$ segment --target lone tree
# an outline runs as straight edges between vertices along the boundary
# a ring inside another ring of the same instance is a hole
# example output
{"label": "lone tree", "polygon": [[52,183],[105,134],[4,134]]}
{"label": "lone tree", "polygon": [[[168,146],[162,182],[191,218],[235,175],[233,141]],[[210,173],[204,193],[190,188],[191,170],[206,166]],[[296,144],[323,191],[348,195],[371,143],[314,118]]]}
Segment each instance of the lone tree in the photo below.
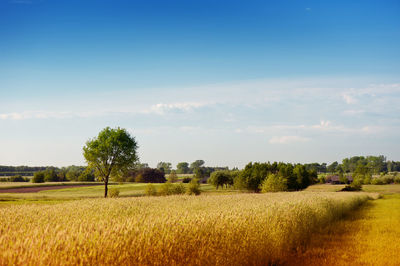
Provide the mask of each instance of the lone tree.
{"label": "lone tree", "polygon": [[86,146],[83,147],[83,154],[90,168],[94,169],[96,175],[105,185],[105,192],[104,197],[107,197],[108,188],[108,184],[110,176],[115,175],[131,166],[138,161],[138,156],[136,151],[138,146],[134,138],[124,129],[119,128],[112,129],[109,126],[100,132],[97,137],[86,142]]}

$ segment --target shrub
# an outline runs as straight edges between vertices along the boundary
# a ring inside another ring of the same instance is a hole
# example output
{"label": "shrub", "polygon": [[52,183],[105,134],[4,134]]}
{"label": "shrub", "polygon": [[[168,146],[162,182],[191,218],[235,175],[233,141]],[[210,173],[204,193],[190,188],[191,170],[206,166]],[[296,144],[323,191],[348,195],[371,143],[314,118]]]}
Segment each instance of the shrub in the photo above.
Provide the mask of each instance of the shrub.
{"label": "shrub", "polygon": [[379,178],[373,178],[371,182],[371,184],[376,185],[383,185],[384,184],[382,180]]}
{"label": "shrub", "polygon": [[35,172],[33,177],[31,181],[33,182],[31,183],[44,183],[44,173],[41,171],[37,172]]}
{"label": "shrub", "polygon": [[200,185],[198,179],[195,178],[191,180],[187,188],[186,194],[187,193],[189,195],[199,195],[201,194]]}
{"label": "shrub", "polygon": [[163,196],[172,195],[173,193],[173,189],[174,185],[168,182],[167,182],[163,184],[159,187],[159,189],[158,194]]}
{"label": "shrub", "polygon": [[268,192],[273,192],[286,191],[288,190],[287,186],[287,182],[283,178],[278,176],[274,174],[269,174],[266,179],[265,179],[261,185],[261,190],[263,193]]}
{"label": "shrub", "polygon": [[109,191],[109,195],[111,198],[115,198],[119,196],[120,192],[120,190],[116,188],[110,188]]}
{"label": "shrub", "polygon": [[144,168],[134,173],[132,173],[135,177],[135,181],[139,183],[164,183],[167,181],[163,172],[157,169],[148,168]]}
{"label": "shrub", "polygon": [[145,195],[150,196],[155,196],[157,195],[157,191],[154,185],[150,183],[150,184],[147,185],[145,189]]}
{"label": "shrub", "polygon": [[394,183],[396,184],[400,184],[400,177],[396,176],[394,178]]}
{"label": "shrub", "polygon": [[178,185],[174,185],[173,190],[173,194],[184,194],[186,191],[186,187],[182,184],[176,184]]}
{"label": "shrub", "polygon": [[362,185],[360,180],[354,180],[350,185],[346,185],[341,191],[361,191],[362,189]]}
{"label": "shrub", "polygon": [[178,178],[177,173],[176,175],[176,171],[173,170],[173,172],[172,170],[168,177],[168,181],[171,183],[173,183],[177,182]]}
{"label": "shrub", "polygon": [[186,178],[183,178],[182,183],[187,183],[191,182],[192,178],[188,177],[184,177]]}
{"label": "shrub", "polygon": [[9,177],[8,181],[13,182],[29,182],[29,179],[25,178],[20,175],[16,175],[18,176],[13,176]]}
{"label": "shrub", "polygon": [[363,184],[371,184],[371,176],[367,174],[368,175],[365,175],[363,180]]}

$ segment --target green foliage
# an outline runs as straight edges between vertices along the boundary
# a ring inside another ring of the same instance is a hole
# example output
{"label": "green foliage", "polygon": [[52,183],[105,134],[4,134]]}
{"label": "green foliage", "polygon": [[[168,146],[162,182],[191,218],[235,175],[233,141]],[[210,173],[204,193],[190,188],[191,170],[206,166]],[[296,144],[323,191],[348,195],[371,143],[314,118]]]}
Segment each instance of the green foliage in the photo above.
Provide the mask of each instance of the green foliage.
{"label": "green foliage", "polygon": [[196,169],[202,167],[204,164],[205,163],[204,160],[197,160],[193,162],[190,164],[190,168],[194,173],[194,169]]}
{"label": "green foliage", "polygon": [[146,186],[145,191],[145,195],[150,196],[156,196],[157,194],[157,190],[155,186],[152,184],[150,183]]}
{"label": "green foliage", "polygon": [[86,144],[83,148],[83,155],[90,169],[94,169],[95,173],[99,180],[103,181],[105,184],[105,197],[107,197],[107,187],[110,175],[117,175],[135,164],[138,160],[137,152],[136,151],[138,146],[134,138],[124,129],[119,128],[112,129],[108,127],[100,132],[97,137],[86,142]]}
{"label": "green foliage", "polygon": [[20,175],[15,175],[17,176],[12,176],[7,179],[8,182],[29,182],[29,179],[27,178],[25,178]]}
{"label": "green foliage", "polygon": [[224,184],[226,187],[233,185],[234,181],[233,180],[234,173],[228,170],[222,170],[220,171],[216,171],[212,173],[211,174],[210,178],[206,181],[210,184],[211,184],[216,187],[217,190],[220,186],[221,187],[223,188]]}
{"label": "green foliage", "polygon": [[268,192],[274,192],[287,191],[288,189],[287,185],[287,181],[283,178],[275,174],[269,174],[266,179],[265,179],[261,185],[261,192],[265,193]]}
{"label": "green foliage", "polygon": [[277,174],[285,180],[287,184],[288,190],[300,190],[305,188],[317,181],[317,173],[313,170],[308,171],[304,165],[298,164],[295,165],[275,162],[271,164],[272,163],[249,163],[240,173],[234,180],[234,184],[235,188],[242,189],[251,190],[249,191],[259,192],[262,183],[269,174]]}
{"label": "green foliage", "polygon": [[91,169],[87,169],[81,173],[78,178],[78,181],[95,181],[95,177],[94,173]]}
{"label": "green foliage", "polygon": [[202,179],[205,175],[205,174],[202,168],[195,168],[193,172],[194,173],[194,177],[198,179]]}
{"label": "green foliage", "polygon": [[135,176],[135,181],[139,183],[164,183],[167,181],[163,172],[157,169],[149,168],[144,168],[132,174]]}
{"label": "green foliage", "polygon": [[44,171],[44,181],[47,182],[56,182],[58,181],[58,177],[56,172],[54,168],[49,168]]}
{"label": "green foliage", "polygon": [[186,191],[186,187],[182,184],[177,184],[173,186],[173,194],[185,194]]}
{"label": "green foliage", "polygon": [[339,176],[339,182],[342,184],[349,184],[349,180],[348,180],[347,176],[346,176],[342,173],[340,173]]}
{"label": "green foliage", "polygon": [[43,183],[45,182],[44,179],[45,178],[44,173],[43,171],[37,171],[39,172],[35,172],[33,178],[31,180],[32,183]]}
{"label": "green foliage", "polygon": [[174,185],[168,182],[167,182],[163,184],[159,187],[158,194],[164,196],[172,195],[174,191]]}
{"label": "green foliage", "polygon": [[341,190],[342,191],[361,191],[362,189],[362,179],[355,179],[350,185],[344,186],[346,187]]}
{"label": "green foliage", "polygon": [[111,188],[109,191],[109,195],[111,198],[115,198],[119,196],[120,192],[120,190],[116,188]]}
{"label": "green foliage", "polygon": [[194,178],[195,179],[192,179],[188,185],[186,193],[189,195],[199,195],[201,194],[200,185],[198,180]]}
{"label": "green foliage", "polygon": [[323,175],[319,175],[318,178],[318,183],[323,184],[327,183],[326,182],[326,175],[325,174]]}
{"label": "green foliage", "polygon": [[178,177],[176,173],[176,171],[172,170],[169,175],[168,178],[168,182],[173,183],[177,182],[178,181]]}
{"label": "green foliage", "polygon": [[180,174],[186,174],[190,173],[190,171],[189,164],[186,162],[181,162],[177,164],[177,173]]}
{"label": "green foliage", "polygon": [[171,171],[171,167],[172,169],[171,163],[167,162],[159,162],[157,165],[157,169],[161,171],[165,174],[169,174]]}

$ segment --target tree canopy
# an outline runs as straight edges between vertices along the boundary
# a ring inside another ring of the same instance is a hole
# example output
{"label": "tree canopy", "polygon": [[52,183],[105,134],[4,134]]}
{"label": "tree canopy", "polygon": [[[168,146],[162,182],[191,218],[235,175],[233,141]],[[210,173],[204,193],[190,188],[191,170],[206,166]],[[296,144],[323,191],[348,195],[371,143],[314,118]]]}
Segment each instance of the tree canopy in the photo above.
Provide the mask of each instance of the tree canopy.
{"label": "tree canopy", "polygon": [[107,197],[108,185],[109,179],[111,175],[117,175],[134,165],[138,160],[137,150],[138,146],[134,138],[124,129],[118,127],[114,129],[107,127],[100,132],[98,136],[86,142],[86,144],[83,148],[83,155],[90,168],[94,169],[96,175],[105,185],[105,192],[104,196]]}

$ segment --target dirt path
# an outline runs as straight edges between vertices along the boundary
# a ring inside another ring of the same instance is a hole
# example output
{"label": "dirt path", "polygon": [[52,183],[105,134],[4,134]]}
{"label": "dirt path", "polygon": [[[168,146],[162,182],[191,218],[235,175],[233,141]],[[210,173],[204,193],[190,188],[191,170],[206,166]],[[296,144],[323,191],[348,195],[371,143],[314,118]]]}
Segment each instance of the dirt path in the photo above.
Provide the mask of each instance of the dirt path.
{"label": "dirt path", "polygon": [[303,252],[289,259],[288,265],[388,265],[400,265],[400,194],[387,195],[382,199],[368,202],[364,207],[347,218],[332,225],[312,239],[310,246]]}
{"label": "dirt path", "polygon": [[100,184],[94,184],[92,185],[66,185],[52,186],[48,186],[28,187],[15,188],[5,189],[0,189],[0,193],[33,193],[45,190],[52,190],[69,188],[86,187],[91,186],[95,186]]}

